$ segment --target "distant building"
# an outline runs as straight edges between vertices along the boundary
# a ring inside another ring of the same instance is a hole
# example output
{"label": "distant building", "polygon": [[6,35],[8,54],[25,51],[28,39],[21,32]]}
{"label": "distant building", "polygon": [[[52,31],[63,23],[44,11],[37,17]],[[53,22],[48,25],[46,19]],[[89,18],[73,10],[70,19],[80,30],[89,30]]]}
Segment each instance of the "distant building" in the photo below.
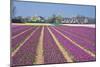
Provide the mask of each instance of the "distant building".
{"label": "distant building", "polygon": [[60,23],[65,23],[76,24],[80,24],[89,23],[89,21],[87,17],[81,16],[75,16],[77,17],[67,18],[63,18],[62,22]]}

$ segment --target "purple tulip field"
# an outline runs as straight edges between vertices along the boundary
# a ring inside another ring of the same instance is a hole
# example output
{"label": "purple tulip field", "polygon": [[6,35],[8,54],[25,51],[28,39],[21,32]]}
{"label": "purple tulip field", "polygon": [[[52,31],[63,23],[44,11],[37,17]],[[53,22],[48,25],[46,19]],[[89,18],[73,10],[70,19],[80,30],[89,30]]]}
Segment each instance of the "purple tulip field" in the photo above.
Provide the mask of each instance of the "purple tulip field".
{"label": "purple tulip field", "polygon": [[96,59],[96,32],[95,34],[96,29],[91,27],[78,26],[60,25],[56,26],[50,25],[11,25],[11,63],[12,61],[11,65],[13,66],[28,65],[46,64],[50,64],[65,63],[83,62],[90,61],[95,61]]}

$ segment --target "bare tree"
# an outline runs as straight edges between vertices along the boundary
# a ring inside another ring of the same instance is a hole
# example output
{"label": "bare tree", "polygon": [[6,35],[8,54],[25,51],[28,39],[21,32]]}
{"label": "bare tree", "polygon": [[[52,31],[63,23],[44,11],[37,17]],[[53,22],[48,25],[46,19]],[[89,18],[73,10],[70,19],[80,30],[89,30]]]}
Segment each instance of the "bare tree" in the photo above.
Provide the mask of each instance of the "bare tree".
{"label": "bare tree", "polygon": [[15,17],[16,11],[16,7],[14,6],[12,9],[12,15],[14,19]]}

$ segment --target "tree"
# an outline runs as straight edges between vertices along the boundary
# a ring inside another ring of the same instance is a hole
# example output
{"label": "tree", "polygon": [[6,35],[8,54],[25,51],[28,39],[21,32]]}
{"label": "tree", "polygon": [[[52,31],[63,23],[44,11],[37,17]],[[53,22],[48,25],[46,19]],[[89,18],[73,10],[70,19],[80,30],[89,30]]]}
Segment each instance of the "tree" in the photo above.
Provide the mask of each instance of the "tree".
{"label": "tree", "polygon": [[13,23],[23,23],[23,21],[21,20],[23,20],[21,16],[17,16],[19,17],[14,17],[12,20]]}

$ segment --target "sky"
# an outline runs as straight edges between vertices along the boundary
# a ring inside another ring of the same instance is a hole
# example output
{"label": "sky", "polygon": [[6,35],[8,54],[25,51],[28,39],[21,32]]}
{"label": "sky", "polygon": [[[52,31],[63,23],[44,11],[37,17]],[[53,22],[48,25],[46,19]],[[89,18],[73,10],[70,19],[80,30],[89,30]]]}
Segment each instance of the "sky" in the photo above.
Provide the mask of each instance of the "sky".
{"label": "sky", "polygon": [[80,15],[84,16],[89,17],[95,18],[95,6],[89,6],[85,5],[84,6],[82,5],[65,4],[61,4],[47,3],[32,2],[17,1],[14,1],[13,3],[13,7],[17,7],[16,8],[14,12],[15,15],[13,16],[23,16],[24,17],[31,16],[29,17],[34,16],[42,16],[46,18],[52,16],[53,14],[58,15],[60,15],[64,17],[71,17],[75,16]]}

